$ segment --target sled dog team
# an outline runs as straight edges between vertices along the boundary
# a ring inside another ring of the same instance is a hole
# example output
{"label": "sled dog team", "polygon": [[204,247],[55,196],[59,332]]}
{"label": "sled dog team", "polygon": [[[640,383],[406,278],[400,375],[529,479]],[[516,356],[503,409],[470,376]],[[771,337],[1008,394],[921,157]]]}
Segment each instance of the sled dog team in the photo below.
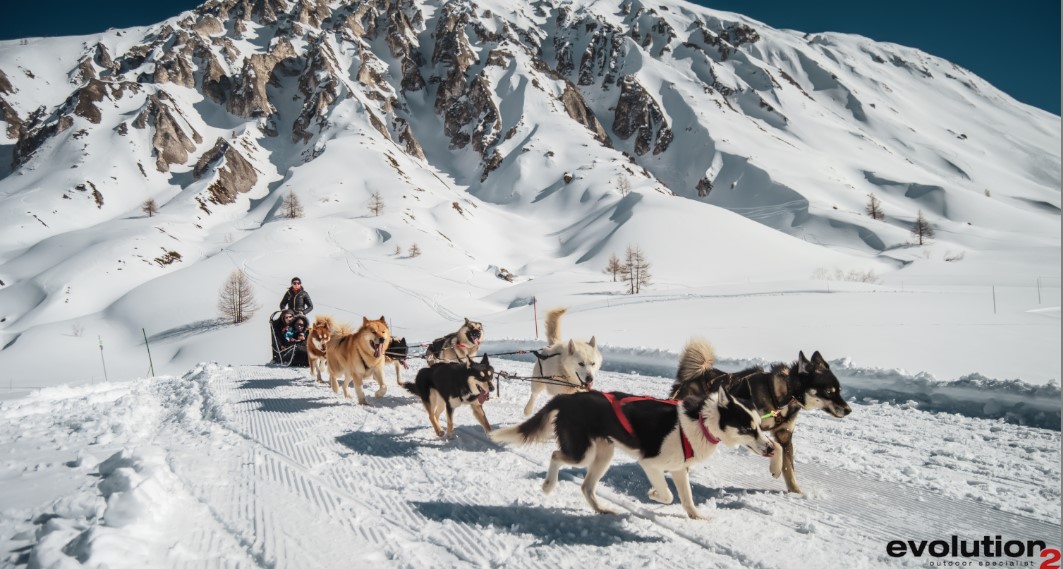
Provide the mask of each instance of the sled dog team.
{"label": "sled dog team", "polygon": [[[395,366],[396,383],[420,398],[436,435],[453,437],[455,408],[467,405],[486,433],[495,441],[515,445],[556,442],[542,489],[548,495],[557,485],[561,465],[587,467],[581,490],[594,512],[613,513],[598,502],[595,487],[610,466],[616,447],[636,459],[651,483],[648,498],[667,505],[674,500],[665,479],[666,472],[673,476],[682,506],[690,518],[699,519],[689,480],[689,468],[709,458],[721,443],[730,447],[742,445],[770,459],[770,473],[776,478],[782,475],[789,492],[801,492],[794,473],[792,439],[799,411],[820,409],[839,419],[852,411],[841,395],[841,385],[817,350],[809,360],[802,351],[792,364],[775,364],[765,371],[758,366],[730,374],[715,368],[715,354],[709,342],[695,337],[684,348],[669,399],[593,390],[603,360],[594,337],[587,341],[561,339],[560,322],[566,308],[556,308],[546,313],[547,346],[536,353],[531,393],[523,413],[530,418],[519,424],[493,431],[483,408],[495,386],[495,373],[487,355],[474,361],[484,336],[482,324],[466,319],[457,331],[432,342],[424,354],[429,365],[419,370],[413,382],[401,383],[399,368],[410,354],[405,339],[392,337],[383,316],[375,321],[364,318],[359,329],[336,325],[329,316],[318,316],[306,339],[311,374],[319,383],[327,370],[331,390],[351,399],[348,387],[353,384],[359,404],[367,404],[361,383],[372,376],[378,386],[375,397],[385,395],[384,367],[391,362]],[[554,397],[535,413],[535,400],[544,390]],[[447,424],[445,431],[439,421],[445,412]]]}

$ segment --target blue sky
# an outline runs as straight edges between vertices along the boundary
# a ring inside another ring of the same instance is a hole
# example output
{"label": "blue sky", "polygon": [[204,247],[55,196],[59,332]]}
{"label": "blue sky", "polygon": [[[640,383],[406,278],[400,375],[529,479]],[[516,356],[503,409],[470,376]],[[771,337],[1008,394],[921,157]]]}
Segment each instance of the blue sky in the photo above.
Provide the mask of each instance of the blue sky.
{"label": "blue sky", "polygon": [[[1019,100],[1059,115],[1061,81],[1060,0],[1013,0],[1006,3],[975,0],[891,0],[887,2],[864,2],[849,0],[816,0],[812,2],[797,2],[793,0],[699,0],[695,3],[718,9],[741,13],[775,27],[811,32],[833,31],[860,34],[879,41],[887,41],[918,48],[967,68]],[[120,28],[154,23],[202,3],[194,1],[150,2],[53,0],[42,4],[22,1],[7,2],[0,24],[0,39],[40,36],[77,35],[98,32],[110,27]]]}

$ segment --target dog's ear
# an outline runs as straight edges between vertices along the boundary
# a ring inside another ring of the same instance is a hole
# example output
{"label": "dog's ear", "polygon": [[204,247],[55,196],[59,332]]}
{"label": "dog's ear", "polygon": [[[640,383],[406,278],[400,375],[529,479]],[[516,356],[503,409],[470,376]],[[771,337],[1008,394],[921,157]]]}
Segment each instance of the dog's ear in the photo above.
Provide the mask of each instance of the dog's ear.
{"label": "dog's ear", "polygon": [[799,351],[798,366],[798,373],[801,374],[807,373],[810,363],[803,353],[803,351]]}
{"label": "dog's ear", "polygon": [[387,324],[386,319],[384,315],[382,315],[379,319],[379,321],[383,322],[386,326]]}
{"label": "dog's ear", "polygon": [[367,325],[369,322],[368,318],[363,316],[363,326]]}
{"label": "dog's ear", "polygon": [[727,407],[730,403],[730,399],[725,389],[721,387],[716,392],[717,399],[719,407]]}
{"label": "dog's ear", "polygon": [[590,347],[595,348],[596,348],[596,337],[594,336],[593,335],[589,342]]}
{"label": "dog's ear", "polygon": [[815,351],[810,361],[818,367],[822,367],[826,365],[826,361],[821,355],[819,351]]}
{"label": "dog's ear", "polygon": [[466,317],[465,316],[464,321],[465,325],[470,325],[470,320]]}
{"label": "dog's ear", "polygon": [[484,354],[481,360],[480,364],[483,365],[488,366],[490,365],[488,355]]}
{"label": "dog's ear", "polygon": [[576,349],[574,341],[570,339],[569,345],[568,346],[569,354],[571,355],[575,353],[575,349]]}

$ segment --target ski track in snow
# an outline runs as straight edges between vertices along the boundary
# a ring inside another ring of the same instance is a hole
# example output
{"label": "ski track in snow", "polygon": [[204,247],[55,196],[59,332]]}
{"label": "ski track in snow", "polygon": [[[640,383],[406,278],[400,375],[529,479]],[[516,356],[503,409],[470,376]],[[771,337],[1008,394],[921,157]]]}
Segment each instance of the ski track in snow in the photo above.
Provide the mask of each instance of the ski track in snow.
{"label": "ski track in snow", "polygon": [[[4,403],[0,432],[59,439],[39,417],[82,426],[70,434],[125,448],[133,468],[147,481],[166,488],[165,499],[129,489],[136,504],[156,504],[131,510],[106,495],[112,477],[101,468],[96,489],[95,463],[87,459],[79,499],[97,505],[104,522],[66,520],[69,496],[38,510],[5,511],[0,518],[0,546],[9,545],[16,565],[63,554],[43,539],[31,539],[33,525],[73,524],[69,543],[102,545],[101,536],[150,535],[152,524],[167,528],[162,537],[144,538],[143,556],[155,566],[190,568],[209,567],[471,566],[573,567],[578,565],[772,568],[833,566],[842,558],[848,567],[925,566],[926,559],[886,557],[887,541],[1004,535],[1006,539],[1059,539],[1059,433],[974,419],[952,426],[931,413],[891,406],[857,405],[851,417],[838,421],[810,411],[796,434],[797,474],[807,495],[786,495],[782,481],[770,478],[766,461],[743,450],[724,449],[691,472],[695,501],[710,521],[688,520],[678,502],[663,506],[645,498],[650,485],[638,465],[620,452],[599,486],[599,497],[620,515],[602,516],[591,513],[579,491],[584,469],[564,468],[555,494],[543,497],[540,488],[552,446],[504,447],[489,440],[464,407],[456,410],[456,438],[444,441],[433,434],[422,406],[388,375],[388,393],[371,407],[353,405],[307,377],[306,370],[252,366],[229,368],[210,364],[181,378],[163,377],[54,401],[55,397]],[[904,428],[920,429],[937,423],[943,442],[969,431],[971,444],[997,444],[982,462],[977,452],[954,463],[936,464],[934,450],[956,452],[929,437],[914,440]],[[518,422],[529,389],[521,382],[503,381],[501,395],[484,405],[493,427]],[[892,480],[890,470],[872,474],[897,453],[927,456],[922,465],[909,458],[903,462],[918,471],[904,483]],[[610,390],[645,391],[647,376],[607,373],[601,378]],[[963,484],[999,488],[976,501],[949,491],[949,476],[960,476]],[[1040,470],[1026,480],[1011,480],[1020,467],[993,468],[1012,459]],[[125,527],[108,527],[112,512],[141,512]],[[520,374],[531,371],[526,362],[495,360],[496,368]],[[91,561],[102,549],[85,545],[66,549]],[[116,558],[111,566],[135,566],[128,558]],[[110,440],[94,430],[119,434]],[[152,453],[167,457],[153,464]]]}

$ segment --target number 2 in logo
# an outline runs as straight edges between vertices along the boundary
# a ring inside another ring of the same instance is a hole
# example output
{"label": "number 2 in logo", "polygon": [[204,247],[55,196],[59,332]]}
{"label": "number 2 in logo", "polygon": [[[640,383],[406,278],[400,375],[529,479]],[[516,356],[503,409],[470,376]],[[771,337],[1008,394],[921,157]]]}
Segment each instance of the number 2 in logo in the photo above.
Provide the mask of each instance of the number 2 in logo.
{"label": "number 2 in logo", "polygon": [[1061,569],[1061,551],[1057,548],[1048,548],[1043,550],[1042,549],[1040,556],[1045,559],[1040,564],[1039,569]]}

